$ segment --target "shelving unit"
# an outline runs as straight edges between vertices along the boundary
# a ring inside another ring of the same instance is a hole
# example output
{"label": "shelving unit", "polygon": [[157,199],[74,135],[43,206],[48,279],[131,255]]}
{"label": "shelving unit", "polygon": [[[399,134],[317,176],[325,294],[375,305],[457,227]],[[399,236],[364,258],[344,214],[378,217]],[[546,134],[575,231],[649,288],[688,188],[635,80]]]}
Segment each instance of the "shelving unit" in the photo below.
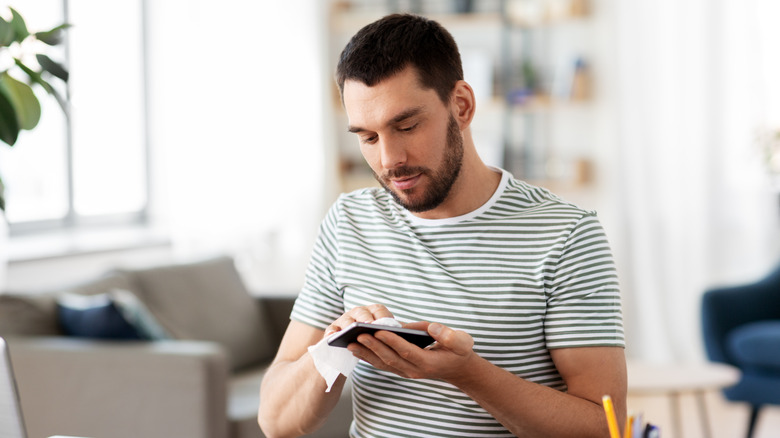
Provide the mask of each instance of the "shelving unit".
{"label": "shelving unit", "polygon": [[[591,68],[588,62],[589,23],[591,16],[586,0],[434,0],[402,1],[353,0],[331,2],[329,22],[330,72],[334,71],[339,54],[352,35],[363,26],[389,13],[398,12],[418,13],[438,21],[452,33],[460,48],[466,81],[475,89],[478,110],[471,129],[480,154],[487,163],[510,170],[516,177],[549,186],[581,186],[587,184],[590,177],[589,150],[592,140],[589,116],[593,93],[590,84]],[[336,147],[343,191],[374,184],[370,171],[364,163],[354,136],[346,132],[347,121],[335,84],[333,88],[333,117]]]}

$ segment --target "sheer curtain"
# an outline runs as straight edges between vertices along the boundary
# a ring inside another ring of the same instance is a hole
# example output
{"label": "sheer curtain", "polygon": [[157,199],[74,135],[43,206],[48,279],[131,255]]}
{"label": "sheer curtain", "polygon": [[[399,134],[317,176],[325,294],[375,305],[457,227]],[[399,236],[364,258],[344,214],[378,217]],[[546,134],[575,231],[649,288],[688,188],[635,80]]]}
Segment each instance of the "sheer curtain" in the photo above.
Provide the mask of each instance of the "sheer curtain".
{"label": "sheer curtain", "polygon": [[776,107],[780,101],[776,81],[780,74],[775,54],[778,33],[769,17],[780,17],[778,6],[771,0],[689,0],[613,2],[617,69],[616,125],[618,130],[616,150],[620,184],[618,194],[621,228],[615,243],[625,300],[624,316],[629,346],[628,355],[658,361],[703,359],[700,336],[699,301],[706,287],[756,279],[780,261],[778,249],[778,201],[767,176],[756,137],[757,130],[778,122]]}

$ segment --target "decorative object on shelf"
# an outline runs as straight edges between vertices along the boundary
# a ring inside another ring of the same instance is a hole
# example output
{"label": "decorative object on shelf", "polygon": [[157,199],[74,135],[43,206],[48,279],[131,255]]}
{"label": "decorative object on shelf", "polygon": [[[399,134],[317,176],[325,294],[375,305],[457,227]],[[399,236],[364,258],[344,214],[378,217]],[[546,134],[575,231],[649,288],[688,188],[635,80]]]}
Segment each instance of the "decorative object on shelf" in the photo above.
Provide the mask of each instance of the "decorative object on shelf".
{"label": "decorative object on shelf", "polygon": [[588,0],[556,0],[552,1],[534,0],[507,0],[506,8],[509,18],[517,24],[528,26],[534,26],[546,23],[579,17],[583,17],[589,14],[589,4]]}
{"label": "decorative object on shelf", "polygon": [[[59,63],[53,60],[44,53],[48,47],[56,46],[64,40],[64,30],[70,26],[64,23],[49,30],[31,33],[28,29],[24,19],[15,9],[8,7],[11,17],[8,21],[0,15],[0,140],[10,146],[15,144],[21,130],[32,130],[37,126],[41,115],[41,105],[33,90],[32,85],[36,84],[55,97],[67,116],[67,102],[52,85],[49,78],[55,78],[66,83],[68,79],[68,71]],[[5,211],[4,186],[0,177],[0,211]],[[13,75],[19,75],[23,80],[18,79]]]}
{"label": "decorative object on shelf", "polygon": [[588,66],[584,58],[578,57],[575,62],[571,88],[570,99],[576,101],[586,101],[590,96],[590,74]]}
{"label": "decorative object on shelf", "polygon": [[474,8],[474,0],[456,0],[453,5],[455,13],[469,13],[473,12]]}
{"label": "decorative object on shelf", "polygon": [[556,72],[550,92],[551,96],[557,100],[564,102],[581,102],[586,101],[591,97],[591,93],[590,89],[591,85],[590,72],[587,62],[583,57],[577,56],[573,60],[565,62]]}
{"label": "decorative object on shelf", "polygon": [[405,10],[411,13],[419,14],[423,13],[423,4],[422,0],[409,0],[405,1],[401,0],[387,0],[387,6],[390,11],[398,11]]}

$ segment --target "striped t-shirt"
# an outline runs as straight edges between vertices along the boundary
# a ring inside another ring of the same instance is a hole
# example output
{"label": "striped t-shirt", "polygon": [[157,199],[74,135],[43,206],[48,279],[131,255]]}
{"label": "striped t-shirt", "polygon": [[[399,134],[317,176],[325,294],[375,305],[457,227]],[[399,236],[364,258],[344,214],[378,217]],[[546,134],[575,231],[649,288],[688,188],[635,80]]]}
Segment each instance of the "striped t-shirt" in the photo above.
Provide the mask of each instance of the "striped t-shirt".
{"label": "striped t-shirt", "polygon": [[[624,346],[618,281],[608,242],[595,214],[565,202],[546,190],[515,179],[504,170],[501,182],[493,197],[477,210],[463,216],[431,221],[416,217],[395,202],[384,189],[363,189],[340,197],[323,220],[306,275],[305,283],[292,312],[292,319],[323,329],[352,307],[378,303],[385,305],[400,322],[433,321],[470,334],[475,339],[474,351],[492,363],[530,381],[561,390],[567,390],[553,363],[548,349],[587,346]],[[352,375],[355,415],[351,430],[352,437],[407,437],[458,436],[501,437],[513,435],[459,389],[440,380],[408,379],[379,370],[361,360]]]}

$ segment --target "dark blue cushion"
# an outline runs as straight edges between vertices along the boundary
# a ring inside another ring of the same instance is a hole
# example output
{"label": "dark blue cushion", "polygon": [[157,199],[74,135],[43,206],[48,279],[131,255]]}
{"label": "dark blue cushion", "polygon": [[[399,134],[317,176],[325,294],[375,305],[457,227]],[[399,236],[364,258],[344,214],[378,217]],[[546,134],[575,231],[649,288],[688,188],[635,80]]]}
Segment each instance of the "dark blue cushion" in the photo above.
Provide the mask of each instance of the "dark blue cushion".
{"label": "dark blue cushion", "polygon": [[57,299],[59,319],[63,330],[67,335],[81,337],[104,339],[146,340],[165,339],[169,337],[165,331],[132,293],[122,290],[112,290],[111,292],[95,295],[64,294]]}
{"label": "dark blue cushion", "polygon": [[105,339],[121,339],[138,340],[142,338],[137,330],[124,318],[113,301],[107,299],[103,300],[94,299],[90,304],[81,304],[77,305],[64,300],[58,301],[58,311],[61,325],[66,335],[81,337]]}
{"label": "dark blue cushion", "polygon": [[780,373],[780,320],[770,320],[768,321],[760,321],[742,325],[730,331],[727,336],[726,340],[730,355],[743,368],[766,372]]}

